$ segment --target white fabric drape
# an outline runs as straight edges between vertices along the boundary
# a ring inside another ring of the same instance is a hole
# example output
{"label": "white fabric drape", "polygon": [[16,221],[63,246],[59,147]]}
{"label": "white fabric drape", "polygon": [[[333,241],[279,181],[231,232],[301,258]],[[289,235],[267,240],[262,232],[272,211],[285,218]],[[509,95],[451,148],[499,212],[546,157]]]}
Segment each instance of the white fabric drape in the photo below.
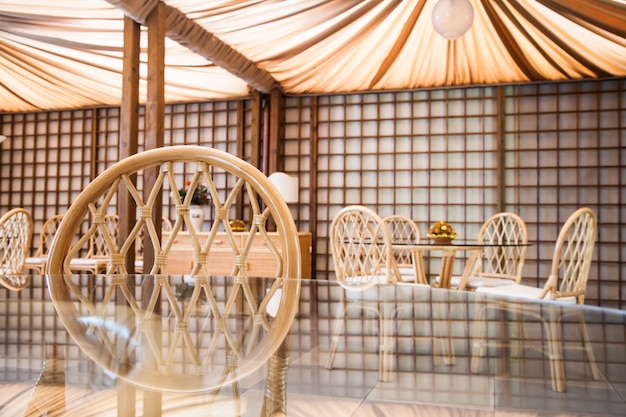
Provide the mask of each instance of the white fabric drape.
{"label": "white fabric drape", "polygon": [[[297,1],[225,0],[163,0],[168,7],[168,34],[177,41],[169,39],[166,45],[166,103],[244,97],[250,88],[269,87],[275,83],[287,94],[327,94],[362,91],[410,89],[465,85],[567,80],[626,76],[626,3],[618,0],[515,0],[501,1],[471,0],[475,11],[474,23],[468,32],[456,41],[446,40],[433,31],[430,12],[438,0],[301,0]],[[120,104],[121,90],[123,8],[125,4],[138,7],[137,14],[145,16],[147,5],[156,3],[131,0],[29,0],[0,0],[0,111],[11,112],[57,109]],[[141,45],[147,46],[145,32]]]}

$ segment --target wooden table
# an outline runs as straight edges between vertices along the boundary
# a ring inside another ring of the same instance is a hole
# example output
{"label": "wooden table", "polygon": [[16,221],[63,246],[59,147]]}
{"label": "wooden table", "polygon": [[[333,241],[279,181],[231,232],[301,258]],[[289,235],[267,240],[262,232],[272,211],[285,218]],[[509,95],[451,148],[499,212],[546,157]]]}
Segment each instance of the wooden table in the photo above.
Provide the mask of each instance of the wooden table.
{"label": "wooden table", "polygon": [[[492,247],[527,246],[530,244],[504,243],[500,244],[496,243],[482,243],[467,241],[458,241],[451,244],[437,244],[431,243],[409,244],[393,244],[394,250],[411,251],[415,268],[415,279],[417,283],[431,285],[428,279],[423,258],[423,253],[427,251],[438,251],[442,253],[441,260],[441,265],[439,273],[439,280],[432,284],[434,286],[440,288],[451,288],[462,290],[466,287],[467,281],[474,271],[482,252],[485,248]],[[452,287],[451,282],[454,264],[457,254],[460,251],[470,252],[463,269],[460,282],[456,287]]]}
{"label": "wooden table", "polygon": [[468,259],[464,267],[461,282],[457,289],[464,289],[466,283],[473,270],[476,261],[479,257],[481,252],[486,245],[475,243],[432,244],[425,243],[423,244],[409,244],[393,245],[394,250],[400,250],[411,251],[415,267],[416,281],[418,283],[430,285],[425,269],[423,257],[423,252],[428,251],[439,251],[442,253],[441,260],[441,265],[439,273],[439,280],[432,285],[441,288],[451,288],[451,280],[457,252],[462,251],[470,252]]}

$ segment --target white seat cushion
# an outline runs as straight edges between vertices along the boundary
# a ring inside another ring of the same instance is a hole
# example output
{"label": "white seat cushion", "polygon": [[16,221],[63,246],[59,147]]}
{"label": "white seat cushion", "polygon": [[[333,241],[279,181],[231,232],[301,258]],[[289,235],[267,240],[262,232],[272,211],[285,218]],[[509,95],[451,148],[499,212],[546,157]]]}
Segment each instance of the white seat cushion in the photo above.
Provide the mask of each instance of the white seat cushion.
{"label": "white seat cushion", "polygon": [[89,258],[74,258],[70,260],[70,265],[83,266],[102,265],[107,263],[108,261],[103,259]]}
{"label": "white seat cushion", "polygon": [[[477,288],[485,286],[492,287],[496,287],[505,285],[509,285],[513,283],[512,279],[489,277],[475,276],[468,278],[466,288]],[[451,287],[458,287],[461,281],[462,276],[452,276],[450,283]],[[441,277],[437,276],[436,278],[436,282],[439,283]]]}
{"label": "white seat cushion", "polygon": [[[495,287],[514,284],[513,280],[505,278],[485,277],[475,276],[477,277],[470,277],[467,282],[466,287],[475,288],[484,287],[482,286],[489,287]],[[460,277],[458,277],[460,282]]]}
{"label": "white seat cushion", "polygon": [[[516,297],[528,299],[539,299],[544,288],[540,288],[518,284],[510,284],[496,287],[480,287],[475,290],[477,292],[500,295],[510,297]],[[563,297],[555,301],[567,303],[576,303],[576,297]],[[549,299],[549,294],[543,298],[545,299]]]}
{"label": "white seat cushion", "polygon": [[412,267],[398,267],[398,270],[401,275],[413,276],[414,278],[415,274],[415,269]]}
{"label": "white seat cushion", "polygon": [[27,265],[38,265],[47,261],[47,256],[44,256],[40,257],[27,257],[25,262],[26,262]]}
{"label": "white seat cushion", "polygon": [[[398,270],[400,274],[399,280],[402,282],[415,282],[416,274],[415,269],[411,267],[398,267]],[[382,267],[381,271],[385,274],[387,273],[387,269]],[[385,282],[380,282],[383,283]]]}
{"label": "white seat cushion", "polygon": [[42,256],[44,257],[27,257],[25,261],[25,269],[41,269],[45,268],[45,265],[47,261],[47,256]]}
{"label": "white seat cushion", "polygon": [[104,259],[94,258],[73,258],[70,262],[70,269],[85,270],[94,270],[92,269],[102,270],[106,269],[108,260]]}

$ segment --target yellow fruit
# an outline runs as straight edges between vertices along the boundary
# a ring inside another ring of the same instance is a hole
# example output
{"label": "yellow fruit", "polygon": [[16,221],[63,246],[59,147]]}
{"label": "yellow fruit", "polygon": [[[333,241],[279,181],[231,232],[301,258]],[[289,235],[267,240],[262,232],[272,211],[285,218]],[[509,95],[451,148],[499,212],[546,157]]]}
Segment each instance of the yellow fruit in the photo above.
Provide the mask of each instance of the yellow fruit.
{"label": "yellow fruit", "polygon": [[444,221],[440,221],[433,224],[430,228],[428,232],[427,237],[432,238],[439,238],[443,237],[446,238],[456,238],[457,234],[454,228],[448,223]]}

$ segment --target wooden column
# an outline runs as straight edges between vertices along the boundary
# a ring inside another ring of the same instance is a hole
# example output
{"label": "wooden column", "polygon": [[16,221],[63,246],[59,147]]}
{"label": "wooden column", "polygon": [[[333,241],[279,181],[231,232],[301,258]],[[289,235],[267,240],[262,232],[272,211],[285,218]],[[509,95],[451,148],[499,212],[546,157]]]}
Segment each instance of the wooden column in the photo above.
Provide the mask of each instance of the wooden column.
{"label": "wooden column", "polygon": [[504,147],[505,123],[504,118],[505,110],[504,87],[498,85],[497,90],[497,104],[498,108],[497,131],[497,152],[498,156],[497,179],[497,212],[504,212],[505,192],[505,171],[504,167],[505,163],[505,156]]}
{"label": "wooden column", "polygon": [[[165,5],[160,1],[148,16],[146,22],[148,29],[148,65],[147,94],[145,124],[145,150],[164,147],[164,111],[165,107],[164,86],[164,66],[166,23]],[[157,198],[152,216],[159,239],[162,226],[162,198]],[[159,172],[158,167],[144,170],[144,190],[152,190]],[[149,271],[154,263],[154,253],[151,245],[144,245],[144,273]],[[147,191],[145,191],[144,199],[148,198]]]}
{"label": "wooden column", "polygon": [[[128,17],[124,17],[124,46],[123,69],[122,98],[120,112],[120,132],[119,155],[120,160],[137,153],[138,149],[138,119],[139,97],[139,78],[140,32],[140,24]],[[118,212],[119,216],[119,245],[126,239],[136,221],[136,203],[127,192],[119,194]],[[130,273],[134,272],[135,252],[130,251],[126,259],[126,268]],[[132,179],[136,185],[136,175]]]}
{"label": "wooden column", "polygon": [[263,134],[263,95],[257,90],[253,90],[251,94],[251,148],[250,163],[260,169],[261,153],[261,146]]}
{"label": "wooden column", "polygon": [[[120,141],[118,147],[120,160],[137,153],[138,149],[138,119],[139,97],[139,80],[140,32],[140,24],[129,17],[124,17],[124,44],[122,94],[120,110]],[[128,192],[123,191],[118,194],[119,233],[118,238],[118,245],[122,244],[129,234],[136,220],[136,204]],[[134,386],[120,381],[118,387],[117,411],[119,416],[135,417],[136,391]],[[130,250],[125,260],[126,268],[130,273],[134,273],[135,252]],[[134,277],[128,277],[128,284],[131,289],[135,286]],[[120,320],[133,320],[130,314],[126,317],[120,317]],[[117,294],[119,301],[124,299],[120,290]],[[131,179],[136,185],[136,175]]]}
{"label": "wooden column", "polygon": [[268,133],[266,151],[266,158],[265,173],[268,175],[279,170],[280,169],[279,162],[281,157],[280,152],[280,143],[282,139],[282,126],[281,122],[282,118],[282,93],[277,88],[271,91],[270,99],[268,129]]}
{"label": "wooden column", "polygon": [[[145,149],[147,150],[163,147],[164,143],[164,111],[165,107],[164,86],[164,66],[166,23],[165,3],[159,2],[155,8],[151,11],[146,20],[146,24],[148,28],[148,66],[145,137]],[[161,416],[162,400],[160,393],[145,390],[143,396],[143,411],[145,416]],[[159,167],[144,170],[144,199],[148,198],[149,190],[153,188],[159,173]],[[162,222],[162,200],[159,195],[155,202],[152,217],[159,239],[161,238]],[[154,264],[155,253],[152,245],[144,245],[144,273],[150,270]],[[146,285],[142,286],[142,300],[147,303],[152,292],[154,284],[152,280],[147,280]],[[159,313],[161,308],[155,308],[155,313]],[[155,361],[151,364],[157,366]]]}
{"label": "wooden column", "polygon": [[[316,190],[318,186],[317,180],[318,176],[318,140],[319,138],[318,133],[319,113],[317,97],[311,97],[310,129],[310,155],[309,178],[310,212],[317,213],[318,203]],[[316,215],[312,215],[310,221],[310,231],[312,231],[311,275],[315,278],[316,268],[316,261],[317,257],[316,244],[317,217]],[[316,303],[313,303],[316,309]]]}

